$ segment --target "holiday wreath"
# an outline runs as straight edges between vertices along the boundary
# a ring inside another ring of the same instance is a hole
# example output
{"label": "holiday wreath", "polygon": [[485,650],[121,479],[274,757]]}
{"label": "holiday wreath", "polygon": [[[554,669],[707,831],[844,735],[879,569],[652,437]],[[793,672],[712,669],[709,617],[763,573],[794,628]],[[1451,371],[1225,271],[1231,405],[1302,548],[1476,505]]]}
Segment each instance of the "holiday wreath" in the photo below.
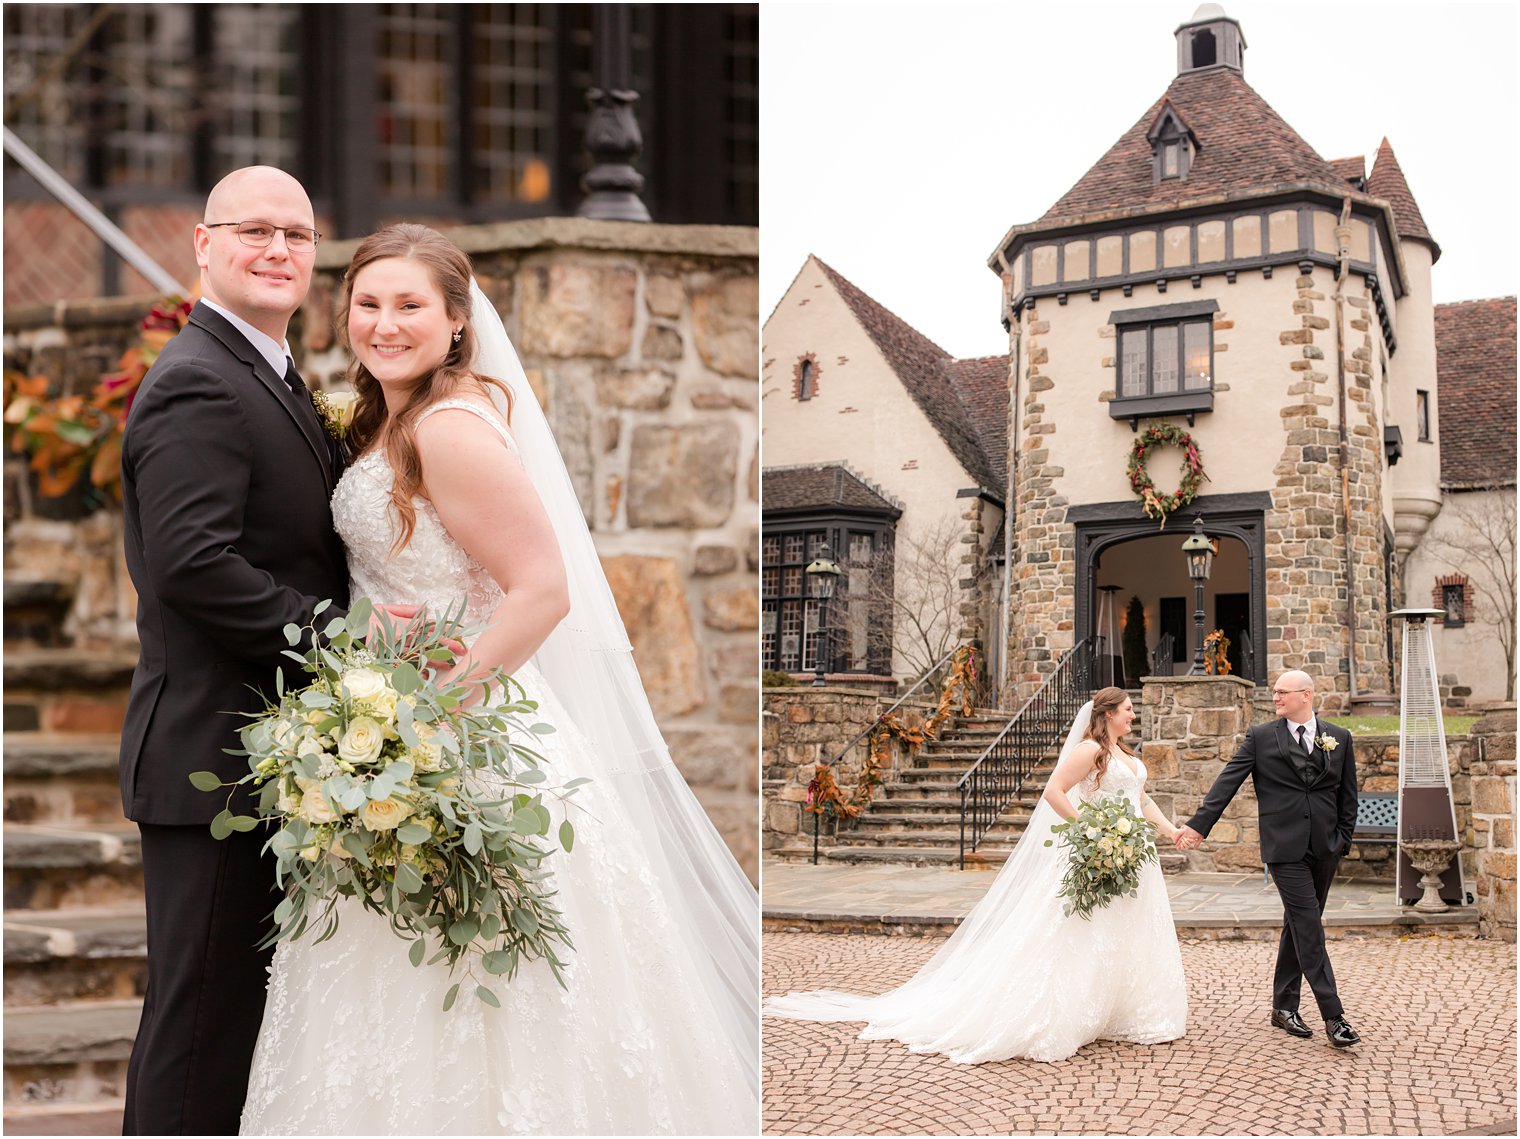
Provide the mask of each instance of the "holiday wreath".
{"label": "holiday wreath", "polygon": [[[1190,435],[1176,425],[1152,422],[1136,439],[1131,449],[1127,470],[1132,490],[1142,499],[1143,509],[1148,516],[1159,519],[1163,529],[1168,515],[1193,501],[1202,482],[1207,479],[1197,446]],[[1169,494],[1158,494],[1146,466],[1150,454],[1156,447],[1175,446],[1183,451],[1182,480],[1177,489]]]}

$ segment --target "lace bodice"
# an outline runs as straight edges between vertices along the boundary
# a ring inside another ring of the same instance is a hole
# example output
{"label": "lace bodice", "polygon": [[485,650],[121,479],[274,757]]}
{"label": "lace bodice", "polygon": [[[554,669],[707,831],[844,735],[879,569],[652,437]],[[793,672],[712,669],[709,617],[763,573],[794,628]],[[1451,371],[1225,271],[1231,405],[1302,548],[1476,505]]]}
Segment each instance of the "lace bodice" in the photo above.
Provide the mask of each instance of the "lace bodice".
{"label": "lace bodice", "polygon": [[[373,447],[347,468],[335,489],[332,502],[334,524],[347,549],[351,597],[367,596],[377,604],[422,604],[437,613],[466,599],[466,626],[482,625],[504,598],[501,588],[479,563],[449,534],[432,503],[423,497],[414,497],[415,529],[405,549],[391,553],[400,523],[389,497],[394,476],[383,447]],[[416,423],[444,409],[468,410],[492,425],[515,455],[515,447],[504,425],[481,405],[462,399],[442,400],[423,411]]]}
{"label": "lace bodice", "polygon": [[1137,813],[1140,809],[1141,797],[1148,773],[1140,758],[1120,754],[1111,756],[1100,784],[1093,774],[1079,783],[1077,788],[1083,801],[1090,801],[1096,798],[1127,798]]}

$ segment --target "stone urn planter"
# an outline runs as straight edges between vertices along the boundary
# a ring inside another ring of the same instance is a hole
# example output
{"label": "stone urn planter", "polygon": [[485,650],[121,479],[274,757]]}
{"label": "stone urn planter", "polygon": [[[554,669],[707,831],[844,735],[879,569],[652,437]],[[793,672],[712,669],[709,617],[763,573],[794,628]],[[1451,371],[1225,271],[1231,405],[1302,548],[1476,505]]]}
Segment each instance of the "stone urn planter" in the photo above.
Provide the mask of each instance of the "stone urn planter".
{"label": "stone urn planter", "polygon": [[1461,844],[1453,840],[1443,839],[1419,839],[1415,840],[1401,840],[1399,846],[1416,870],[1422,874],[1419,884],[1425,892],[1412,908],[1424,913],[1445,913],[1450,907],[1440,898],[1441,877],[1459,850]]}

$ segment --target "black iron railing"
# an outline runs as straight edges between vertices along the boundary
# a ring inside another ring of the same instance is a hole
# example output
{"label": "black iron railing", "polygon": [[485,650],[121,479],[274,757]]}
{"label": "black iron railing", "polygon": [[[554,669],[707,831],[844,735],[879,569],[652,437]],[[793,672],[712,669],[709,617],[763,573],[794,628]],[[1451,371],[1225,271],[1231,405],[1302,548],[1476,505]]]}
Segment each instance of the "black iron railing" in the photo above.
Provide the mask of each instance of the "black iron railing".
{"label": "black iron railing", "polygon": [[1096,664],[1093,640],[1084,638],[1063,655],[1053,672],[1029,698],[956,785],[960,795],[960,866],[964,870],[966,854],[974,850],[1008,805],[1018,795],[1041,760],[1059,746],[1082,704],[1090,697]]}
{"label": "black iron railing", "polygon": [[1152,658],[1152,676],[1172,676],[1175,672],[1174,650],[1175,644],[1173,634],[1165,633],[1160,638]]}
{"label": "black iron railing", "polygon": [[[876,716],[874,720],[837,754],[822,765],[833,768],[869,736],[886,717],[894,713],[915,693],[936,677],[943,677],[960,648],[958,647],[945,655],[942,659],[929,669],[888,708]],[[819,831],[822,812],[814,812],[814,825],[813,864],[817,864],[819,853]],[[813,805],[810,796],[809,806]]]}

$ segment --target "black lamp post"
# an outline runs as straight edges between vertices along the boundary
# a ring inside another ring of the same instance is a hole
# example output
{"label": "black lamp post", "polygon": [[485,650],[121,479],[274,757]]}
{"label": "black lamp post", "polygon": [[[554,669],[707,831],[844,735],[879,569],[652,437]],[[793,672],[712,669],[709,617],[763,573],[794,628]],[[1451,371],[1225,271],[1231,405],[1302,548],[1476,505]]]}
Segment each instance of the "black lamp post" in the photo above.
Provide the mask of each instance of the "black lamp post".
{"label": "black lamp post", "polygon": [[1193,534],[1184,542],[1182,549],[1186,558],[1188,574],[1195,586],[1195,646],[1194,659],[1188,675],[1204,675],[1206,671],[1204,651],[1204,586],[1209,577],[1214,553],[1212,543],[1204,534],[1202,516],[1195,516]]}
{"label": "black lamp post", "polygon": [[827,605],[833,594],[836,582],[841,573],[840,567],[830,558],[831,550],[825,545],[818,550],[816,559],[805,569],[813,596],[819,601],[817,636],[818,640],[815,650],[815,677],[811,686],[824,686],[827,663],[828,638]]}

